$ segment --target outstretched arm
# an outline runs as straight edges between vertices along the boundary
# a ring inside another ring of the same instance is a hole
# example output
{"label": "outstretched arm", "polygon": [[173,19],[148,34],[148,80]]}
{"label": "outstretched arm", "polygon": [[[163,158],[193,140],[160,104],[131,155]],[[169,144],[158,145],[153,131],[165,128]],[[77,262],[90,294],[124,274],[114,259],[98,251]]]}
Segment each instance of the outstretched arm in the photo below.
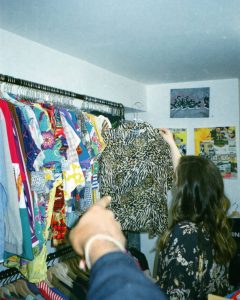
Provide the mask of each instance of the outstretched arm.
{"label": "outstretched arm", "polygon": [[80,256],[86,260],[88,266],[91,270],[89,287],[87,300],[120,300],[124,299],[139,300],[144,300],[148,299],[155,300],[161,300],[166,299],[160,289],[149,280],[141,270],[139,270],[132,258],[124,252],[125,239],[121,230],[120,224],[115,221],[113,212],[105,208],[110,204],[111,197],[105,196],[88,210],[80,219],[77,225],[70,231],[70,240],[74,249]]}
{"label": "outstretched arm", "polygon": [[172,132],[169,129],[165,128],[160,128],[159,132],[160,132],[161,135],[168,144],[170,148],[173,164],[174,171],[175,171],[178,165],[181,155],[179,150],[174,140]]}

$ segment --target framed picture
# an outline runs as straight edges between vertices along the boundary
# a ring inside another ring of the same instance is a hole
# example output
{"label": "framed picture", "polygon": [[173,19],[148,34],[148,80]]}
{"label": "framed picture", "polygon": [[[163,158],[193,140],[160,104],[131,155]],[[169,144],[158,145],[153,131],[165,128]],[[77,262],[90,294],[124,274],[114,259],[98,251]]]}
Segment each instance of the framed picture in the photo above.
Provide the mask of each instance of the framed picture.
{"label": "framed picture", "polygon": [[209,117],[209,99],[210,87],[203,87],[201,88],[193,88],[175,89],[171,89],[170,94],[171,99],[170,100],[170,118],[205,118]]}

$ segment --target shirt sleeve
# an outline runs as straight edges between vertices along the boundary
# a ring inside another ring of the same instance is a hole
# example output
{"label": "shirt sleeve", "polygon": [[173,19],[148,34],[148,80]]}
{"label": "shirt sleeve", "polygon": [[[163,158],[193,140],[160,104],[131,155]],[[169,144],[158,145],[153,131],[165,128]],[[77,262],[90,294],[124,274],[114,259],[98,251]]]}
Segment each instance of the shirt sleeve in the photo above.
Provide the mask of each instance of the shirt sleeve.
{"label": "shirt sleeve", "polygon": [[196,299],[192,294],[195,289],[194,287],[197,283],[196,278],[195,280],[197,270],[198,252],[196,246],[196,234],[192,228],[188,225],[176,225],[171,234],[168,242],[166,247],[160,252],[159,257],[158,273],[159,279],[159,283],[162,290],[172,299]]}
{"label": "shirt sleeve", "polygon": [[165,300],[166,298],[159,288],[155,285],[145,276],[143,272],[138,269],[131,257],[121,252],[113,252],[105,255],[98,260],[93,266],[91,271],[88,295],[87,300],[120,300],[124,299],[139,300],[144,300],[148,299],[155,300]]}

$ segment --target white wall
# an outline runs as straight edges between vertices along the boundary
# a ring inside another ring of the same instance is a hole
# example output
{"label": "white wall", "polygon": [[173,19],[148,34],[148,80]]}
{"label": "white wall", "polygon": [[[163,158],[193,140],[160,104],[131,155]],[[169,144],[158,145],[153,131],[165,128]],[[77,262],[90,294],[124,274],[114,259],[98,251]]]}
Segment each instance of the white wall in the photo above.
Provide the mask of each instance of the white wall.
{"label": "white wall", "polygon": [[0,39],[1,43],[0,50],[0,73],[19,78],[78,93],[83,94],[121,103],[129,107],[133,106],[136,101],[141,101],[143,105],[143,109],[145,108],[146,98],[145,86],[142,84],[115,74],[89,63],[63,53],[54,50],[1,29],[0,30]]}
{"label": "white wall", "polygon": [[[143,120],[147,121],[155,127],[180,128],[187,128],[187,154],[194,154],[194,128],[201,127],[213,127],[236,126],[237,142],[238,170],[238,179],[225,179],[224,181],[226,194],[230,199],[232,203],[238,202],[240,206],[240,166],[239,143],[239,83],[238,79],[227,79],[225,80],[204,81],[198,82],[192,82],[151,85],[147,86],[147,112],[140,115]],[[193,88],[195,87],[210,87],[210,114],[209,118],[170,118],[170,89],[177,88]],[[142,251],[147,255],[151,267],[152,267],[155,253],[151,252],[155,244],[155,239],[149,240],[147,235],[143,234],[141,237]]]}
{"label": "white wall", "polygon": [[[23,79],[74,92],[121,103],[128,107],[134,107],[136,102],[141,101],[141,108],[146,109],[146,90],[144,85],[135,81],[123,77],[115,74],[89,63],[76,58],[54,50],[1,29],[0,30],[0,74],[8,75],[17,78]],[[53,251],[48,242],[48,249],[51,253]]]}
{"label": "white wall", "polygon": [[[144,113],[139,113],[138,118],[149,122],[155,127],[184,127],[188,129],[188,154],[194,154],[193,131],[195,127],[203,127],[226,126],[233,125],[237,127],[238,157],[238,169],[240,173],[239,152],[239,84],[237,79],[166,84],[162,85],[161,84],[145,86],[135,81],[122,77],[79,59],[54,50],[11,33],[0,29],[0,73],[27,80],[82,94],[86,94],[92,96],[116,102],[120,102],[129,107],[139,108],[148,112]],[[210,117],[201,119],[170,119],[170,88],[177,88],[203,87],[210,87]],[[232,202],[236,201],[240,202],[240,178],[234,180],[225,180],[226,193],[231,198]],[[155,254],[152,250],[155,244],[155,239],[149,240],[147,234],[141,234],[141,240],[142,250],[146,255],[149,261],[151,271]],[[132,119],[135,113],[130,113],[127,119]],[[141,105],[137,107],[135,103],[140,101]]]}

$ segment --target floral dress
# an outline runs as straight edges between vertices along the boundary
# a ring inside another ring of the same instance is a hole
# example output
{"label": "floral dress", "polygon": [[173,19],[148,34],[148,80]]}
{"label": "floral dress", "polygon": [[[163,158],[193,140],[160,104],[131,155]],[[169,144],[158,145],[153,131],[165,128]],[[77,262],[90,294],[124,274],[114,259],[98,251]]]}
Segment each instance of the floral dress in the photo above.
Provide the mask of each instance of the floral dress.
{"label": "floral dress", "polygon": [[170,299],[194,299],[207,299],[207,294],[211,293],[219,295],[226,295],[229,291],[228,271],[229,265],[221,265],[215,262],[213,258],[214,251],[208,234],[205,229],[201,227],[201,229],[195,224],[191,222],[183,222],[176,225],[173,229],[165,248],[160,252],[159,257],[158,268],[159,284],[162,289]]}

